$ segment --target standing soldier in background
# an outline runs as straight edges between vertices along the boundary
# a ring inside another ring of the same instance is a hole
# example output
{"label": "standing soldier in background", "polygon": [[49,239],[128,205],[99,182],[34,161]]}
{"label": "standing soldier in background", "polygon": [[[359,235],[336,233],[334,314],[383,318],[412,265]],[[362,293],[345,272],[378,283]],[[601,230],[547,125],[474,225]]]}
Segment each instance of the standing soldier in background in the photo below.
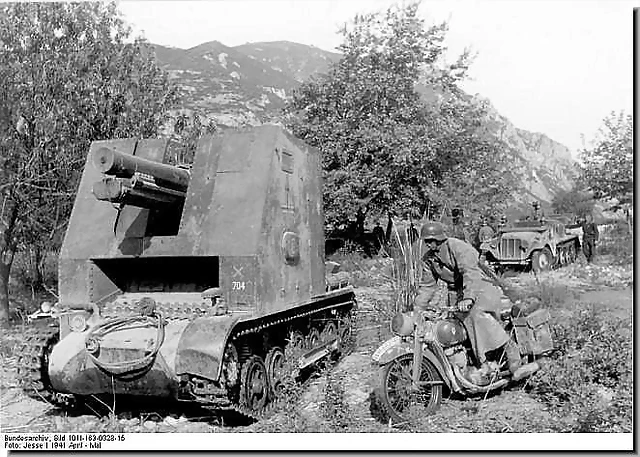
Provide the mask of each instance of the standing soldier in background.
{"label": "standing soldier in background", "polygon": [[540,204],[538,201],[534,201],[532,204],[533,208],[533,220],[536,221],[540,220],[541,215],[540,208]]}
{"label": "standing soldier in background", "polygon": [[596,242],[599,238],[599,233],[597,225],[593,220],[593,217],[590,213],[583,222],[581,228],[582,228],[583,236],[582,245],[583,243],[583,252],[586,258],[588,263],[592,262],[595,255]]}
{"label": "standing soldier in background", "polygon": [[478,232],[477,243],[477,249],[483,257],[485,253],[481,250],[482,244],[489,241],[495,237],[495,233],[492,227],[488,224],[486,216],[481,220],[481,226]]}
{"label": "standing soldier in background", "polygon": [[376,221],[376,225],[373,229],[372,233],[377,251],[379,251],[382,247],[386,245],[385,233],[381,226],[379,221]]}
{"label": "standing soldier in background", "polygon": [[488,225],[488,222],[486,218],[483,218],[481,224],[478,234],[478,238],[480,243],[486,242],[491,240],[495,235],[495,233],[492,227]]}
{"label": "standing soldier in background", "polygon": [[459,208],[453,208],[451,212],[452,218],[452,237],[459,239],[468,243],[471,242],[468,237],[462,221],[463,214],[463,210]]}

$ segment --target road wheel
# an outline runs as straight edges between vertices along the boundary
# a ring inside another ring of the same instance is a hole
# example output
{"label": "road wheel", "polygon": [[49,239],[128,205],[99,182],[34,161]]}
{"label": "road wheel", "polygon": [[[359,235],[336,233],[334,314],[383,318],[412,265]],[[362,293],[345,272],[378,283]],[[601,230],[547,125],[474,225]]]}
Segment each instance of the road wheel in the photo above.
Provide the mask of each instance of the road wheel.
{"label": "road wheel", "polygon": [[336,323],[332,321],[328,321],[322,331],[320,338],[322,343],[325,344],[334,341],[338,336],[338,331]]}
{"label": "road wheel", "polygon": [[269,387],[267,370],[261,357],[257,356],[251,356],[243,365],[241,377],[241,394],[240,398],[242,406],[252,413],[257,414],[261,413],[265,406],[269,395]]}
{"label": "road wheel", "polygon": [[284,353],[280,347],[274,347],[270,349],[265,360],[270,394],[273,399],[277,398],[282,391],[283,387],[283,379],[285,374],[284,357]]}
{"label": "road wheel", "polygon": [[404,354],[380,368],[377,393],[383,407],[390,418],[397,423],[407,422],[413,417],[423,417],[431,414],[437,410],[442,400],[442,381],[435,367],[428,360],[423,358],[420,380],[421,388],[417,389],[412,389],[413,354]]}
{"label": "road wheel", "polygon": [[567,258],[567,254],[566,249],[565,247],[559,247],[558,250],[558,264],[561,268],[562,267],[568,264]]}
{"label": "road wheel", "polygon": [[574,243],[569,246],[568,263],[573,263],[576,261],[577,257],[577,245],[578,244]]}
{"label": "road wheel", "polygon": [[550,250],[546,247],[541,250],[534,252],[532,258],[532,268],[535,273],[545,272],[551,270],[554,262],[553,256]]}
{"label": "road wheel", "polygon": [[311,350],[315,349],[318,345],[320,340],[320,333],[318,329],[314,327],[314,328],[310,329],[305,341],[305,347],[307,350]]}

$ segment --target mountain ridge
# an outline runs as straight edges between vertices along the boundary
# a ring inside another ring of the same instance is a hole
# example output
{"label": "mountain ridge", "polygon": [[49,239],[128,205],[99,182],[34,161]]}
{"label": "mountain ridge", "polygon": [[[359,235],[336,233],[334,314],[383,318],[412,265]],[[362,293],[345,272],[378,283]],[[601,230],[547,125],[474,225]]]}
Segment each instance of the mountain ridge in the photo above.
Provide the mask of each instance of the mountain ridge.
{"label": "mountain ridge", "polygon": [[[342,54],[290,41],[282,41],[247,43],[236,46],[227,46],[215,39],[187,49],[175,48],[153,44],[159,64],[184,91],[184,103],[178,111],[183,114],[198,113],[205,122],[211,122],[222,128],[256,125],[269,122],[279,123],[281,113],[286,103],[300,83],[327,71],[332,63],[338,60]],[[538,200],[548,207],[554,196],[559,190],[569,190],[574,179],[576,163],[567,147],[540,132],[531,132],[517,127],[507,118],[499,113],[486,97],[478,94],[469,96],[485,103],[488,107],[487,118],[497,136],[516,151],[526,164],[523,177],[525,186],[524,193],[515,196],[515,204],[520,207],[533,200]]]}

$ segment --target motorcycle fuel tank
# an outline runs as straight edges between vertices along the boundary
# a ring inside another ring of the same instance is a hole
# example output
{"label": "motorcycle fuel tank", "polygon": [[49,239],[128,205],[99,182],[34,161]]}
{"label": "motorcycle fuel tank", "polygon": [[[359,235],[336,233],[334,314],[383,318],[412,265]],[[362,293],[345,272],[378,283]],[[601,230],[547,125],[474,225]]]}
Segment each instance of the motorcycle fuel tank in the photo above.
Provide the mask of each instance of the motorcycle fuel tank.
{"label": "motorcycle fuel tank", "polygon": [[463,343],[467,338],[467,334],[465,328],[459,321],[450,319],[451,320],[444,320],[437,323],[436,330],[436,334],[438,341],[442,346],[447,347]]}

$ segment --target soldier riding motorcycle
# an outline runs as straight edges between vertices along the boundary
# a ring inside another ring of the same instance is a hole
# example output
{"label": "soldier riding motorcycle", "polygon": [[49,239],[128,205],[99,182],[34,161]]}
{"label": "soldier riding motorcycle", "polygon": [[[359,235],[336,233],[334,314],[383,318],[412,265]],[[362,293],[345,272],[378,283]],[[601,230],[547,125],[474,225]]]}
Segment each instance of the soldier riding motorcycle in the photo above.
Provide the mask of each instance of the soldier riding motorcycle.
{"label": "soldier riding motorcycle", "polygon": [[[445,236],[443,224],[428,221],[421,229],[421,245],[417,250],[421,254],[418,262],[422,275],[413,312],[397,314],[392,320],[391,329],[397,335],[386,342],[374,353],[373,360],[381,366],[377,393],[389,416],[398,421],[406,421],[414,408],[423,409],[422,414],[430,414],[439,407],[444,387],[451,392],[467,396],[499,389],[512,381],[516,382],[532,374],[541,367],[535,360],[554,349],[548,322],[550,313],[535,306],[513,306],[478,263],[478,252],[466,242]],[[443,308],[435,305],[438,279],[447,283],[449,291],[448,304]]]}

